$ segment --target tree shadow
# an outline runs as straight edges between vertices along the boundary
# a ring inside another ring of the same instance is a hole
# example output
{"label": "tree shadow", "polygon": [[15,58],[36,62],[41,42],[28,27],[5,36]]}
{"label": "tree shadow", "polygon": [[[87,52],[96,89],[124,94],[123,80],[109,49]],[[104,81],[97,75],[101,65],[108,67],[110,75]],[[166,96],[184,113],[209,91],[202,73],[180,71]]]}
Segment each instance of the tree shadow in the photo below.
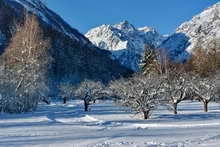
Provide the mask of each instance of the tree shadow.
{"label": "tree shadow", "polygon": [[159,119],[166,121],[179,120],[190,120],[203,121],[210,120],[219,119],[220,117],[220,113],[218,112],[209,112],[209,113],[193,114],[177,114],[179,115],[167,114],[160,115],[156,118]]}
{"label": "tree shadow", "polygon": [[[19,114],[8,114],[0,113],[0,124],[0,128],[22,127],[35,126],[57,125],[84,125],[89,126],[90,122],[86,123],[83,123],[83,121],[77,121],[85,117],[88,115],[95,115],[100,117],[107,117],[110,115],[122,115],[129,114],[123,108],[121,109],[108,105],[104,106],[99,104],[93,105],[90,106],[92,110],[88,112],[85,112],[84,109],[83,103],[81,104],[62,104],[62,102],[59,103],[61,104],[56,104],[52,103],[52,105],[47,105],[43,104],[39,105],[37,111],[27,113]],[[69,123],[65,123],[58,121],[64,119],[71,120],[71,122]],[[17,122],[16,120],[22,120]],[[93,125],[93,121],[91,124],[92,125]]]}

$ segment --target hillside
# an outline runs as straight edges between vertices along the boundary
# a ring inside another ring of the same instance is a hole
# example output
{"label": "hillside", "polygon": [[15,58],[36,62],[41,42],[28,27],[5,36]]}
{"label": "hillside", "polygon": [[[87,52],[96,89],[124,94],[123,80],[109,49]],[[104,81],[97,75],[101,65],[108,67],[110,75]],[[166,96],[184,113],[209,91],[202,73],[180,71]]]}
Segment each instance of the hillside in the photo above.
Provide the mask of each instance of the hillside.
{"label": "hillside", "polygon": [[5,50],[10,42],[10,40],[13,36],[13,32],[16,32],[13,29],[14,22],[22,23],[25,13],[25,12],[35,14],[38,18],[38,20],[43,31],[45,38],[49,38],[51,41],[51,45],[50,54],[54,60],[50,77],[54,81],[70,81],[76,83],[81,81],[86,78],[93,80],[99,80],[105,82],[107,82],[113,78],[117,78],[121,76],[125,76],[132,72],[129,70],[110,58],[110,53],[106,51],[101,50],[93,45],[87,38],[69,25],[57,14],[48,8],[41,2],[38,0],[2,0],[0,3],[0,50],[2,54]]}

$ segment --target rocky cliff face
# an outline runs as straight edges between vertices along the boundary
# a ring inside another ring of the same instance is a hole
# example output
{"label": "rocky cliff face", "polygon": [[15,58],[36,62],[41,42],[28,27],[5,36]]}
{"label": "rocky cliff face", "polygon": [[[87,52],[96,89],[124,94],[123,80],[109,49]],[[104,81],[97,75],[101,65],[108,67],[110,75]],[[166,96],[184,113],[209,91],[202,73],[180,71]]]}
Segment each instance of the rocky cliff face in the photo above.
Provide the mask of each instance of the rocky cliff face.
{"label": "rocky cliff face", "polygon": [[206,45],[211,41],[220,38],[220,3],[218,3],[208,8],[199,14],[193,17],[192,20],[186,22],[179,26],[176,31],[175,34],[171,35],[167,40],[162,43],[161,47],[164,48],[168,49],[170,51],[176,52],[175,56],[172,57],[175,58],[183,60],[187,59],[188,55],[194,52],[194,49],[197,44],[205,48]]}
{"label": "rocky cliff face", "polygon": [[22,22],[25,12],[35,14],[38,18],[40,25],[43,30],[44,35],[51,40],[51,46],[50,53],[54,60],[50,77],[55,81],[69,81],[77,83],[85,79],[98,80],[105,82],[107,82],[113,78],[116,78],[121,76],[125,76],[131,73],[131,70],[129,70],[110,58],[111,54],[110,52],[101,50],[93,45],[88,39],[81,34],[75,29],[70,26],[58,15],[46,7],[41,1],[37,0],[0,0],[0,5],[0,58],[9,43],[12,36],[15,31],[13,26],[15,21]]}
{"label": "rocky cliff face", "polygon": [[145,46],[146,44],[155,46],[156,47],[166,38],[162,36],[154,29],[149,27],[137,28],[136,28],[131,24],[127,21],[125,21],[121,22],[121,23],[113,25],[103,25],[99,27],[90,30],[86,35],[91,42],[98,47],[102,49],[111,51],[113,59],[117,60],[123,65],[135,71],[139,70],[139,66],[140,60],[144,52]]}

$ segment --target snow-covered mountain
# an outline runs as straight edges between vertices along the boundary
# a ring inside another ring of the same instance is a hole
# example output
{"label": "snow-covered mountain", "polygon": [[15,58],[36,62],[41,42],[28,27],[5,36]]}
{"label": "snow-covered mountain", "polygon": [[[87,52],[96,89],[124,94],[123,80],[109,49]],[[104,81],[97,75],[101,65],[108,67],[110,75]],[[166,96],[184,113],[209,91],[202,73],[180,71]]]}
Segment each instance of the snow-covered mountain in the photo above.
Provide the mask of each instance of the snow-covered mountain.
{"label": "snow-covered mountain", "polygon": [[220,38],[220,3],[218,3],[206,9],[198,15],[194,16],[191,20],[184,23],[178,27],[175,33],[176,34],[171,35],[167,40],[162,43],[161,47],[164,48],[168,49],[174,56],[171,57],[182,60],[187,59],[187,55],[191,53],[193,53],[195,45],[199,44],[200,45],[204,47],[205,46],[206,46],[209,41]]}
{"label": "snow-covered mountain", "polygon": [[21,13],[21,8],[33,13],[40,17],[40,19],[58,31],[68,36],[72,39],[80,42],[86,44],[90,42],[81,34],[76,30],[71,27],[58,15],[46,7],[42,1],[38,0],[4,0],[4,2],[14,8],[17,13]]}
{"label": "snow-covered mountain", "polygon": [[54,60],[53,61],[50,78],[54,78],[56,82],[70,80],[73,82],[79,82],[84,79],[99,80],[106,82],[113,78],[120,77],[126,75],[132,71],[122,66],[117,62],[111,59],[111,53],[107,51],[102,50],[94,46],[84,35],[80,34],[77,30],[73,28],[67,23],[57,14],[51,10],[39,0],[0,0],[0,59],[2,54],[6,50],[11,38],[13,37],[14,29],[14,22],[22,22],[24,19],[25,13],[31,13],[36,15],[38,19],[40,25],[46,38],[49,38],[51,45],[50,53]]}
{"label": "snow-covered mountain", "polygon": [[156,47],[166,38],[162,36],[154,29],[149,27],[137,28],[136,28],[131,24],[127,21],[123,21],[123,22],[113,25],[103,25],[99,27],[90,30],[85,36],[94,44],[99,48],[111,51],[113,56],[112,58],[117,60],[123,65],[135,71],[139,70],[139,66],[140,60],[144,52],[145,46],[146,44],[155,46]]}

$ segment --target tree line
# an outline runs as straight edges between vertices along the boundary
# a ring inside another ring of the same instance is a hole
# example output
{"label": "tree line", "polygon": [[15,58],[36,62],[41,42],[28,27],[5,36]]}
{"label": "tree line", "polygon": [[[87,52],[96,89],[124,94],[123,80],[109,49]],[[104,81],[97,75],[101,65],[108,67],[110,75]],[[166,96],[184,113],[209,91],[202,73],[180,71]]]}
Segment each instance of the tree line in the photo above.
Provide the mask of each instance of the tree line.
{"label": "tree line", "polygon": [[[143,70],[129,78],[122,78],[118,80],[114,80],[106,86],[99,82],[90,81],[86,80],[76,87],[68,85],[67,87],[61,89],[62,93],[68,94],[63,97],[67,97],[72,93],[72,97],[77,97],[84,100],[85,107],[85,111],[88,111],[89,104],[97,99],[105,97],[110,97],[114,99],[123,106],[129,107],[135,111],[143,113],[143,118],[148,119],[154,110],[161,105],[165,105],[172,109],[174,114],[178,114],[178,104],[183,101],[188,100],[196,100],[201,102],[204,107],[204,112],[208,112],[208,104],[211,102],[220,102],[220,77],[219,72],[220,58],[217,47],[216,45],[215,50],[207,48],[210,52],[206,50],[196,48],[196,52],[190,58],[187,63],[177,63],[170,61],[163,49],[146,49],[144,57],[141,66]],[[69,92],[65,92],[66,89]]]}

